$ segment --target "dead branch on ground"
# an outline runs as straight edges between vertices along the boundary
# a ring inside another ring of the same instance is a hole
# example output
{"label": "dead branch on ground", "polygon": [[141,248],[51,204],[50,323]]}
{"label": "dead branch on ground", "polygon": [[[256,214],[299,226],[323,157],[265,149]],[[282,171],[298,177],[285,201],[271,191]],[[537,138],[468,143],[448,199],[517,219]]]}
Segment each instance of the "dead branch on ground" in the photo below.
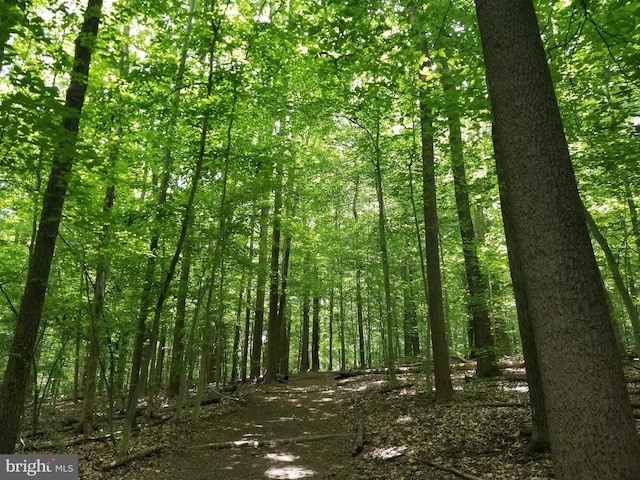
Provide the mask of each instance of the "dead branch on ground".
{"label": "dead branch on ground", "polygon": [[133,453],[117,459],[111,462],[105,464],[101,467],[105,471],[114,469],[131,462],[139,459],[144,458],[154,453],[161,451],[165,447],[162,445],[156,445],[137,451]]}
{"label": "dead branch on ground", "polygon": [[314,435],[309,435],[298,437],[282,439],[260,440],[245,440],[211,443],[188,447],[189,450],[206,448],[211,449],[229,449],[245,447],[250,447],[257,448],[265,446],[269,446],[290,445],[300,443],[306,443],[336,438],[349,435],[345,433],[340,433],[336,434]]}

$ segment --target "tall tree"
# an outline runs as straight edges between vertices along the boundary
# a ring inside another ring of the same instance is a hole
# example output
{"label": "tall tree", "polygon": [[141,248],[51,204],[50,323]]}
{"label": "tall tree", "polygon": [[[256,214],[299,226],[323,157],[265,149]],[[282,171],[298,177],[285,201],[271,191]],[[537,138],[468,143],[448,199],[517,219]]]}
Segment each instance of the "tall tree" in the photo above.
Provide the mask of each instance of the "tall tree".
{"label": "tall tree", "polygon": [[494,340],[491,328],[491,321],[489,316],[488,301],[489,289],[485,274],[482,271],[478,255],[477,242],[472,219],[464,155],[464,150],[457,93],[448,70],[448,62],[446,58],[442,60],[443,72],[442,81],[446,99],[449,134],[449,143],[451,155],[451,167],[453,171],[456,206],[458,216],[460,235],[462,242],[468,297],[468,303],[471,316],[471,330],[473,334],[472,348],[477,360],[476,377],[491,377],[500,374],[496,361]]}
{"label": "tall tree", "polygon": [[265,381],[275,381],[279,370],[280,360],[280,348],[281,322],[282,318],[279,314],[279,306],[281,282],[280,255],[281,221],[283,178],[282,163],[278,162],[276,166],[276,183],[274,197],[270,274],[269,308],[268,325],[267,331],[268,337],[268,343],[266,365]]}
{"label": "tall tree", "polygon": [[261,373],[262,341],[264,318],[265,291],[267,278],[268,234],[268,221],[269,205],[264,203],[261,209],[258,261],[258,270],[256,290],[256,298],[254,312],[254,323],[251,355],[250,376],[251,380],[259,377]]}
{"label": "tall tree", "polygon": [[504,193],[503,215],[510,228],[509,254],[519,266],[540,367],[555,472],[558,479],[640,479],[640,445],[632,414],[605,294],[593,252],[564,133],[563,127],[532,0],[476,0],[476,8],[487,73],[487,80],[494,119],[493,138],[500,183]]}
{"label": "tall tree", "polygon": [[43,201],[40,219],[32,255],[30,259],[28,273],[8,362],[0,389],[0,453],[12,454],[20,431],[21,419],[29,376],[33,360],[55,246],[79,135],[80,119],[88,85],[91,59],[102,11],[102,0],[88,0],[81,29],[75,43],[75,52],[70,84],[66,92],[65,113],[61,123],[65,134],[57,145]]}

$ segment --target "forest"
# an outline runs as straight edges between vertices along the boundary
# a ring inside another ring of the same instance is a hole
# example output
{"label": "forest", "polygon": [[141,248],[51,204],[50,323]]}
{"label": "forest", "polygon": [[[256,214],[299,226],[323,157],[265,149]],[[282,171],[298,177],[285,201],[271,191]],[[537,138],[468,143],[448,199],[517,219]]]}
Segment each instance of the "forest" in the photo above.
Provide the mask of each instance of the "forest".
{"label": "forest", "polygon": [[[640,271],[640,3],[633,0],[433,0],[53,0],[1,0],[0,5],[0,373],[0,454],[15,454],[66,406],[79,439],[109,432],[113,458],[122,459],[135,450],[140,421],[171,405],[175,429],[201,423],[207,402],[232,402],[244,392],[261,403],[272,392],[336,374],[339,383],[362,376],[381,379],[386,396],[407,387],[407,371],[433,409],[461,402],[460,384],[490,385],[520,362],[530,434],[522,455],[550,455],[553,479],[640,479],[640,393],[630,377],[640,373],[640,328],[638,278]],[[372,473],[361,478],[415,478]],[[450,478],[477,478],[449,469]]]}

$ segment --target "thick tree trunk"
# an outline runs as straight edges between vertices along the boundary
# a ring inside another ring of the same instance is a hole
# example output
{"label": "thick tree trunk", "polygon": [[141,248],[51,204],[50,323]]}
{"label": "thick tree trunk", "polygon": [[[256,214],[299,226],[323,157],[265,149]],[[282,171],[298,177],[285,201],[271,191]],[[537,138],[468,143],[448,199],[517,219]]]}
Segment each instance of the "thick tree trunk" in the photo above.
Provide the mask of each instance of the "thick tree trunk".
{"label": "thick tree trunk", "polygon": [[41,215],[34,246],[33,253],[30,258],[25,288],[18,314],[17,322],[6,368],[0,388],[0,454],[12,454],[19,434],[26,391],[35,351],[35,346],[41,320],[47,286],[72,165],[74,160],[81,114],[87,89],[92,50],[98,30],[102,9],[102,0],[88,0],[82,27],[76,41],[72,75],[70,85],[66,92],[65,112],[71,112],[62,119],[62,127],[68,134],[63,137],[56,149],[48,182],[43,201]]}
{"label": "thick tree trunk", "polygon": [[504,188],[505,220],[511,225],[509,246],[519,266],[540,367],[555,472],[558,479],[640,479],[640,447],[603,286],[593,252],[580,199],[533,5],[532,0],[476,0],[476,6],[484,53],[489,91],[494,119],[494,145],[500,182]]}
{"label": "thick tree trunk", "polygon": [[512,227],[508,220],[510,216],[505,211],[509,205],[504,196],[504,187],[500,185],[500,192],[504,221],[504,227],[508,251],[509,262],[518,320],[521,342],[526,368],[526,376],[528,385],[532,418],[532,434],[527,447],[527,454],[549,451],[550,447],[549,433],[542,380],[540,372],[540,368],[531,321],[528,310],[528,304],[518,260],[514,256],[514,250],[510,243],[514,237],[512,233]]}

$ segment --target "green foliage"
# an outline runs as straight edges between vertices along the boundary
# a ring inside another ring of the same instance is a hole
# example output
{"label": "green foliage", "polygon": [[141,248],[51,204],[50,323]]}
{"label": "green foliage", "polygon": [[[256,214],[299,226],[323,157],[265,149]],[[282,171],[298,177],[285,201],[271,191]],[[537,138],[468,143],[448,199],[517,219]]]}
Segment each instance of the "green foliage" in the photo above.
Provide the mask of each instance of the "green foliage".
{"label": "green foliage", "polygon": [[[220,318],[227,351],[231,350],[238,284],[257,273],[256,222],[262,203],[272,204],[275,162],[285,166],[283,233],[293,239],[288,285],[292,331],[291,365],[296,365],[301,299],[307,290],[322,297],[322,363],[327,365],[329,296],[334,295],[334,366],[339,363],[338,317],[344,319],[348,365],[356,365],[355,291],[356,271],[362,267],[368,343],[372,362],[383,363],[381,318],[382,276],[378,248],[374,160],[379,153],[387,212],[393,305],[396,325],[401,326],[404,289],[403,264],[410,264],[423,341],[426,316],[417,239],[425,236],[421,225],[416,232],[412,200],[422,226],[421,174],[419,163],[418,73],[427,74],[435,120],[438,191],[444,285],[452,348],[463,353],[468,350],[464,273],[450,167],[446,120],[448,108],[456,108],[462,119],[470,193],[482,264],[491,285],[490,314],[515,339],[517,330],[492,155],[489,112],[480,48],[474,27],[473,2],[432,2],[415,10],[427,34],[429,59],[417,55],[410,19],[412,7],[383,0],[269,3],[245,0],[197,5],[191,32],[187,39],[188,1],[131,1],[112,4],[99,37],[80,134],[81,140],[70,185],[47,302],[48,321],[42,343],[41,372],[53,369],[53,355],[68,338],[86,337],[100,240],[105,224],[109,226],[110,245],[103,252],[110,260],[105,307],[104,358],[128,362],[153,231],[160,233],[155,284],[159,283],[175,248],[198,152],[203,118],[209,118],[204,165],[195,205],[190,241],[194,252],[187,309],[191,317],[215,260],[212,246],[221,234],[225,241],[221,263],[224,267]],[[620,258],[628,263],[628,281],[637,276],[638,263],[625,193],[626,183],[638,203],[637,179],[640,38],[637,1],[541,2],[538,10],[583,197]],[[64,2],[30,2],[30,8],[16,12],[0,81],[0,352],[6,352],[13,328],[11,306],[20,302],[34,226],[53,149],[60,140],[61,96],[67,85],[77,13]],[[167,203],[155,217],[159,179],[168,151],[172,161]],[[169,332],[175,319],[175,281],[162,317],[162,328]],[[73,349],[65,348],[61,385],[70,388]],[[460,102],[456,106],[439,85],[446,67]],[[116,202],[109,215],[103,215],[104,191],[115,184]],[[226,206],[220,211],[223,171],[228,156]],[[187,42],[184,78],[179,78],[180,46]],[[208,61],[213,56],[212,86],[207,93]],[[220,215],[225,215],[224,231],[219,233]],[[202,311],[196,325],[202,329]]]}

